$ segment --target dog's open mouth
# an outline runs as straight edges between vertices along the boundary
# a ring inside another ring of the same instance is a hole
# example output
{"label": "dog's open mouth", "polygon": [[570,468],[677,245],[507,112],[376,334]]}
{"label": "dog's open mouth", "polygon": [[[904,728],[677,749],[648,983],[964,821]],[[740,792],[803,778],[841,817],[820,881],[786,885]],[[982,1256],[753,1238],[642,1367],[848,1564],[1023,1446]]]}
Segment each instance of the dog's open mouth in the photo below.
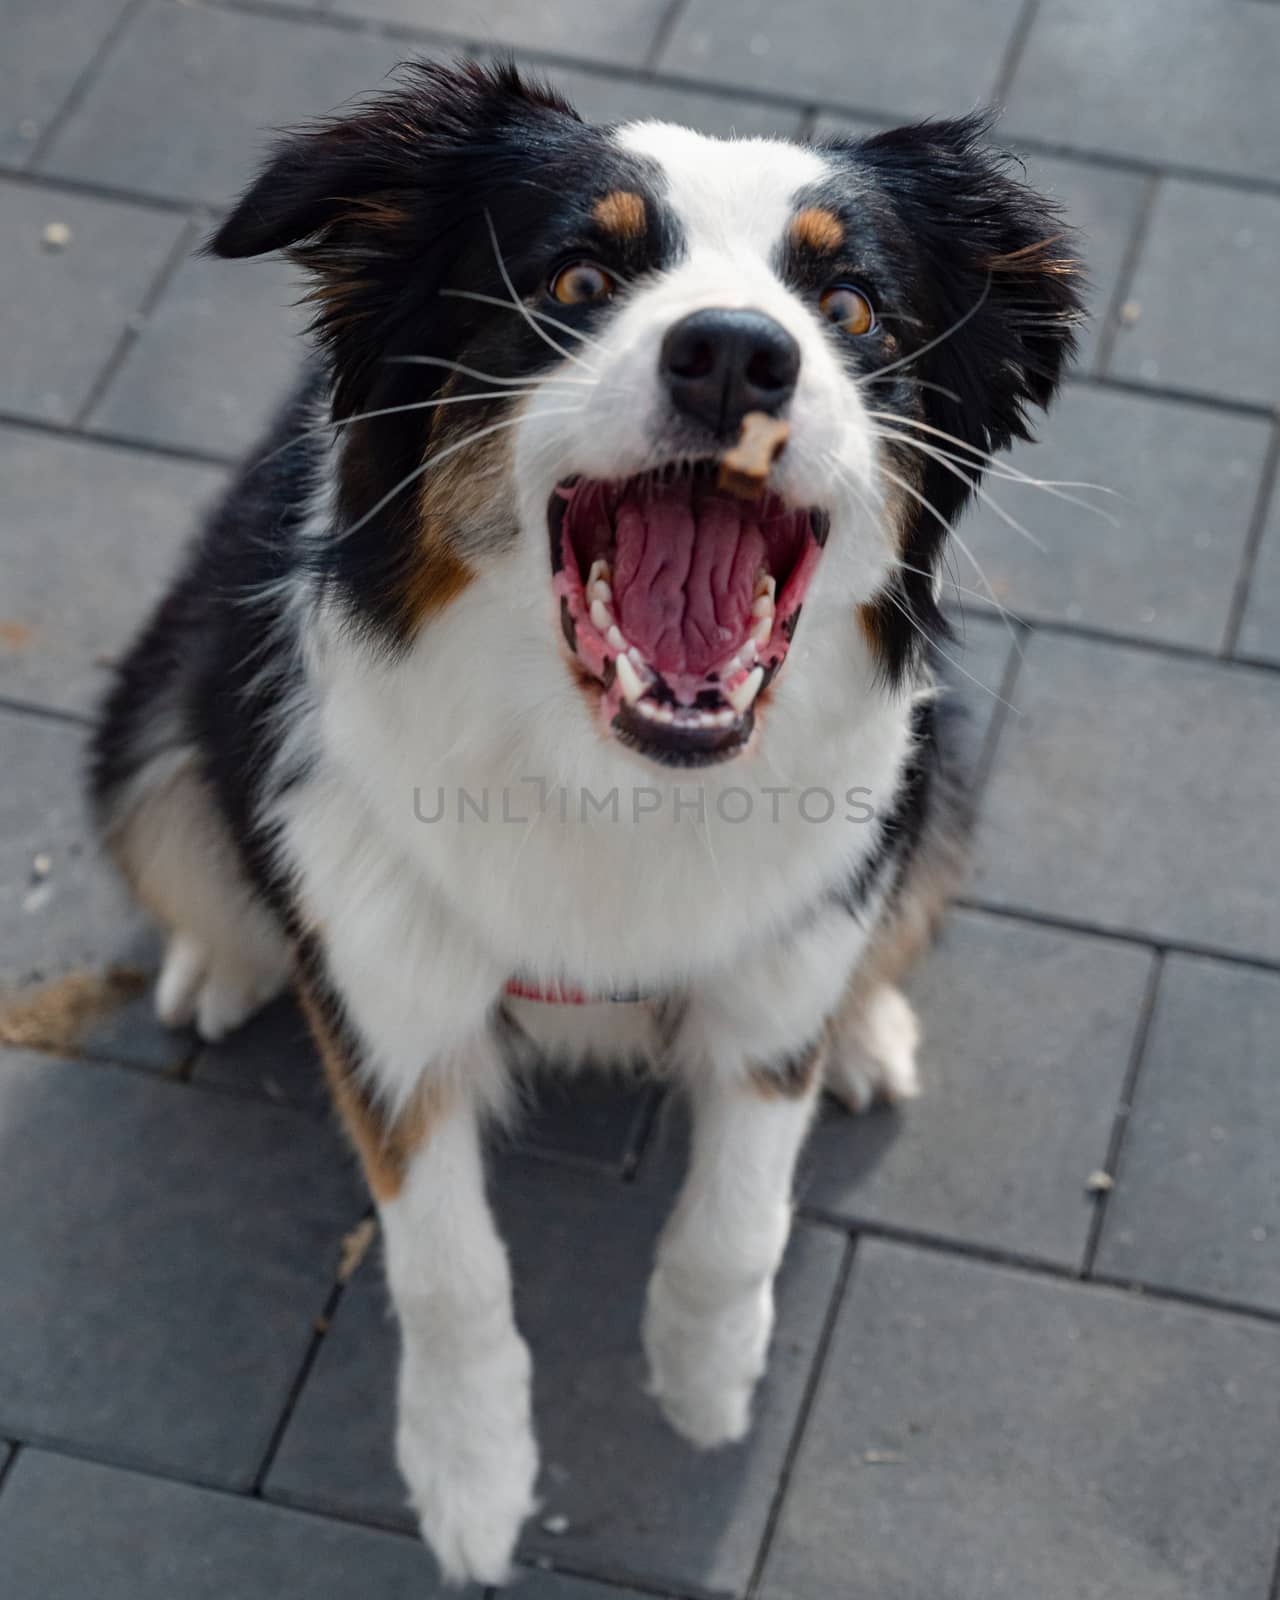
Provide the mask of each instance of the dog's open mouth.
{"label": "dog's open mouth", "polygon": [[576,660],[600,686],[602,714],[614,734],[629,745],[668,765],[697,766],[725,760],[745,747],[754,728],[757,699],[774,679],[790,647],[805,595],[829,531],[825,512],[789,507],[771,491],[746,501],[717,488],[716,467],[709,462],[674,474],[661,471],[615,482],[568,479],[553,494],[549,510],[552,566],[563,631]]}

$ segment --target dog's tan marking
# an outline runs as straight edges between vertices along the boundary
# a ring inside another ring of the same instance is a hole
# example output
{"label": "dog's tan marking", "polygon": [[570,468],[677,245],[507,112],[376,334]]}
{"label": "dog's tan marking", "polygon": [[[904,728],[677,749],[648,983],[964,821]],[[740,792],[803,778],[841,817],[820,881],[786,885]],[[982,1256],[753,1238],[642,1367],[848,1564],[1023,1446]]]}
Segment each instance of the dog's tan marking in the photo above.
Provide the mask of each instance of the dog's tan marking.
{"label": "dog's tan marking", "polygon": [[772,466],[785,447],[789,437],[790,423],[762,412],[750,412],[744,417],[738,442],[721,457],[718,485],[721,490],[743,499],[755,499],[763,492]]}
{"label": "dog's tan marking", "polygon": [[135,968],[118,967],[104,973],[72,972],[33,991],[0,999],[0,1044],[58,1054],[74,1051],[93,1022],[139,996],[146,989],[146,975]]}
{"label": "dog's tan marking", "polygon": [[830,210],[822,207],[809,207],[796,214],[790,225],[790,235],[793,245],[824,253],[834,253],[844,244],[845,228],[840,218]]}
{"label": "dog's tan marking", "polygon": [[987,267],[993,273],[1008,273],[1015,274],[1028,267],[1035,273],[1066,277],[1076,277],[1083,271],[1080,262],[1068,255],[1051,255],[1052,248],[1068,237],[1064,231],[1041,240],[1035,241],[1017,250],[988,258]]}
{"label": "dog's tan marking", "polygon": [[442,1088],[422,1088],[408,1109],[397,1118],[388,1117],[360,1078],[358,1067],[304,979],[297,984],[301,1005],[320,1053],[331,1097],[356,1151],[373,1197],[381,1205],[396,1199],[402,1189],[412,1155],[425,1143],[444,1109]]}
{"label": "dog's tan marking", "polygon": [[631,191],[617,190],[602,197],[593,208],[593,215],[597,223],[607,232],[619,239],[627,240],[641,237],[645,231],[647,217],[645,201],[641,195]]}
{"label": "dog's tan marking", "polygon": [[772,1062],[762,1064],[750,1063],[748,1070],[748,1083],[755,1094],[764,1100],[801,1099],[811,1091],[822,1070],[824,1049],[823,1039],[819,1038],[791,1055]]}
{"label": "dog's tan marking", "polygon": [[473,577],[472,571],[448,544],[438,524],[429,524],[424,521],[420,528],[419,542],[403,595],[403,612],[410,631],[440,613],[467,588]]}

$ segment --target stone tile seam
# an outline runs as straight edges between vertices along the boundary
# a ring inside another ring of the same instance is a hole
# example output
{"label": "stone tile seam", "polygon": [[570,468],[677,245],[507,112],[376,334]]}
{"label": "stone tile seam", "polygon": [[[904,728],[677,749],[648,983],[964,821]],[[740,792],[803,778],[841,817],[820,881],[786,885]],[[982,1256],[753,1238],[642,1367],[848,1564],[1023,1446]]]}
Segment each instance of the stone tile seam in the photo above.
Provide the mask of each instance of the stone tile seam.
{"label": "stone tile seam", "polygon": [[64,127],[82,103],[116,46],[129,30],[146,0],[127,0],[126,4],[64,95],[27,155],[23,164],[28,170],[35,168],[45,157]]}
{"label": "stone tile seam", "polygon": [[[511,52],[533,64],[582,71],[641,84],[651,83],[721,99],[744,100],[799,113],[814,104],[820,114],[890,124],[903,115],[891,109],[853,105],[838,105],[805,97],[664,71],[651,72],[644,68],[586,56],[571,56],[549,49],[478,40],[462,32],[419,28],[403,23],[370,21],[333,12],[308,12],[271,0],[200,0],[206,8],[268,17],[298,25],[410,41],[480,55]],[[1019,135],[1019,146],[1036,155],[1059,156],[1106,168],[1280,196],[1280,178],[1260,178],[1182,163],[1145,160],[1116,152]]]}

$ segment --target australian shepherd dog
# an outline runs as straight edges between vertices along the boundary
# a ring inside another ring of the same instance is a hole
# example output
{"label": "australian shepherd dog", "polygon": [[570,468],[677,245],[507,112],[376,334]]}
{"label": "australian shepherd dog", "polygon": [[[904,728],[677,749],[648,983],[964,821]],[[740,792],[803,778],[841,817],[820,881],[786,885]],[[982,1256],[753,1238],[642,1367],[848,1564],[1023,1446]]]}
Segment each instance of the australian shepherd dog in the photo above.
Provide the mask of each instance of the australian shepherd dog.
{"label": "australian shepherd dog", "polygon": [[283,251],[308,275],[316,340],[295,391],[202,532],[120,671],[97,728],[90,785],[102,840],[168,942],[155,996],[160,1017],[217,1039],[291,983],[317,1037],[333,1097],[377,1202],[401,1340],[397,1455],[425,1536],[450,1578],[501,1582],[536,1489],[530,1355],[513,1319],[509,1262],[486,1201],[482,1137],[540,1051],[646,1056],[686,1092],[693,1118],[688,1177],[656,1252],[642,1330],[654,1397],[679,1433],[704,1448],[743,1437],[771,1337],[773,1279],[789,1233],[793,1169],[823,1085],[852,1108],[915,1094],[917,1027],[898,985],[957,878],[964,810],[948,769],[940,570],[949,529],[990,463],[1054,394],[1079,318],[1079,272],[1058,216],[988,144],[989,118],[930,121],[865,138],[716,140],[664,122],[588,126],[555,92],[506,66],[410,64],[388,92],[282,140],[207,247],[227,259]]}

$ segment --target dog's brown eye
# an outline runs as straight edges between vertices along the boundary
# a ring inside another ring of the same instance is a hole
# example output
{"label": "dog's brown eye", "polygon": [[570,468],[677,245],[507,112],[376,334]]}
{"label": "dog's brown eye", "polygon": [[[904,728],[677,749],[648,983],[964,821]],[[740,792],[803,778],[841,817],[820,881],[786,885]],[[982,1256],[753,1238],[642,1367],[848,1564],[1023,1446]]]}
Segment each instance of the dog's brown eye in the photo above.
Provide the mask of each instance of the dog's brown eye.
{"label": "dog's brown eye", "polygon": [[868,299],[858,290],[848,285],[840,284],[829,287],[821,296],[820,307],[824,316],[846,334],[852,336],[862,336],[872,331],[876,324],[875,313]]}
{"label": "dog's brown eye", "polygon": [[580,261],[563,266],[551,279],[550,290],[555,299],[564,305],[582,305],[606,299],[615,291],[615,280],[603,269],[590,261]]}

